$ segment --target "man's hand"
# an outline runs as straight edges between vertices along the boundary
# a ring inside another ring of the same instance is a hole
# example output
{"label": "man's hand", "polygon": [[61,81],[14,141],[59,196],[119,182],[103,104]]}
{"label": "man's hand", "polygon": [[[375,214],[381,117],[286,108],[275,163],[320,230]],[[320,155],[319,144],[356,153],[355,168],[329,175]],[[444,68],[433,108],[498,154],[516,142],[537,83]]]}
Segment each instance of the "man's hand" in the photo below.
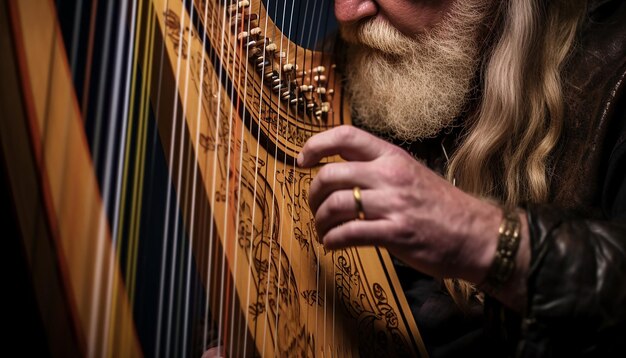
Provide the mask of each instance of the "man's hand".
{"label": "man's hand", "polygon": [[[339,155],[347,162],[325,164],[314,179],[310,189],[310,205],[315,217],[317,229],[321,241],[329,250],[359,245],[378,245],[386,247],[396,256],[412,267],[436,277],[456,277],[479,283],[484,279],[495,254],[502,211],[498,206],[465,193],[417,161],[403,150],[355,127],[343,126],[326,131],[311,138],[305,145],[297,161],[301,167],[313,167],[324,157]],[[355,186],[360,187],[365,220],[356,220],[357,212],[353,190]]]}

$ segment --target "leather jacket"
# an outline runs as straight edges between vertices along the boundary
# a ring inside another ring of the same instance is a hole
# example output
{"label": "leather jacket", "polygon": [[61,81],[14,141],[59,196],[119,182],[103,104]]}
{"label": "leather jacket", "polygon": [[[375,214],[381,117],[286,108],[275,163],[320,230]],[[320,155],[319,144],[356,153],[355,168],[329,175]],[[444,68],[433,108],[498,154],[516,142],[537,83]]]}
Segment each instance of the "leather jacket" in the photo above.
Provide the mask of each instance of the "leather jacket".
{"label": "leather jacket", "polygon": [[550,205],[532,205],[527,208],[531,237],[531,262],[527,285],[528,291],[527,309],[523,316],[519,332],[509,330],[508,335],[517,341],[516,355],[525,357],[540,356],[626,356],[626,45],[626,2],[619,0],[606,0],[589,2],[589,16],[582,29],[579,45],[570,60],[565,72],[566,115],[568,120],[552,183],[552,199]]}
{"label": "leather jacket", "polygon": [[[473,302],[469,310],[462,313],[443,291],[440,283],[398,264],[396,268],[412,310],[431,356],[442,357],[466,355],[535,357],[556,356],[626,356],[626,0],[589,0],[587,19],[582,26],[576,47],[569,59],[564,72],[564,93],[566,101],[566,122],[562,140],[554,157],[555,169],[552,179],[549,204],[526,205],[531,237],[531,262],[527,285],[527,310],[521,314],[509,311],[492,298],[486,297],[484,312],[479,301]],[[442,138],[416,143],[396,143],[414,154],[435,170],[441,171],[445,164],[440,147],[453,148],[453,133]]]}

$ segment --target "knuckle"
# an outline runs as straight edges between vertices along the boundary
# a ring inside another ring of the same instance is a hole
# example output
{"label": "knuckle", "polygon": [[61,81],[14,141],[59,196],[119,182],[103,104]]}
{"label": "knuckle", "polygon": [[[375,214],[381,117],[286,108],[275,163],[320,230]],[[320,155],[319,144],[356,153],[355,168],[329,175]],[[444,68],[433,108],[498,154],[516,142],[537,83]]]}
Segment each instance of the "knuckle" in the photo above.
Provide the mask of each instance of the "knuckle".
{"label": "knuckle", "polygon": [[407,184],[409,179],[405,167],[400,165],[395,165],[394,163],[390,163],[381,169],[382,175],[386,182],[394,186],[403,186]]}
{"label": "knuckle", "polygon": [[392,232],[392,236],[396,241],[402,242],[414,235],[413,234],[413,228],[411,224],[407,219],[400,215],[396,220],[394,220],[390,230]]}
{"label": "knuckle", "polygon": [[357,132],[356,128],[347,125],[343,125],[338,127],[337,127],[334,133],[335,133],[336,139],[343,142],[352,140],[356,134]]}
{"label": "knuckle", "polygon": [[327,164],[320,169],[315,179],[321,187],[322,187],[329,183],[330,182],[334,172],[334,167],[328,164]]}
{"label": "knuckle", "polygon": [[330,215],[336,215],[340,213],[342,208],[343,202],[340,196],[338,193],[334,193],[326,200],[328,201],[327,206],[329,214]]}

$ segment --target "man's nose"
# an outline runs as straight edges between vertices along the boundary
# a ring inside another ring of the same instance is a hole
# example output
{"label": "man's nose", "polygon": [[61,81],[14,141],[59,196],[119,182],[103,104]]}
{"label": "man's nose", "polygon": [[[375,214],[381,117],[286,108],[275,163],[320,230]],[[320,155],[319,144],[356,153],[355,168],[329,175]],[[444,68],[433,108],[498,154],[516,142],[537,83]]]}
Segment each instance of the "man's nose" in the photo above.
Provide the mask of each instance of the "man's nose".
{"label": "man's nose", "polygon": [[337,20],[341,23],[352,23],[368,17],[376,15],[377,11],[378,11],[376,2],[373,0],[335,0],[335,13]]}

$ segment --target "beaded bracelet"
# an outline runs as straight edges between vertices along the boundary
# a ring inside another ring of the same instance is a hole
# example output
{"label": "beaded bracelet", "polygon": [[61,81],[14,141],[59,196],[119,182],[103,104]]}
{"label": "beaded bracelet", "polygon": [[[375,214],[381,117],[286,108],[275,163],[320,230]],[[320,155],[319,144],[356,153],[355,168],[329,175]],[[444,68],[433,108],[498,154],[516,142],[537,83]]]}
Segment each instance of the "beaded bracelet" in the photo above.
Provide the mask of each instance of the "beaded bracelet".
{"label": "beaded bracelet", "polygon": [[505,211],[503,219],[499,229],[499,235],[498,244],[495,256],[486,278],[485,282],[482,286],[487,286],[487,291],[497,291],[505,285],[511,277],[515,268],[515,261],[520,242],[520,228],[521,226],[518,214],[514,211]]}

